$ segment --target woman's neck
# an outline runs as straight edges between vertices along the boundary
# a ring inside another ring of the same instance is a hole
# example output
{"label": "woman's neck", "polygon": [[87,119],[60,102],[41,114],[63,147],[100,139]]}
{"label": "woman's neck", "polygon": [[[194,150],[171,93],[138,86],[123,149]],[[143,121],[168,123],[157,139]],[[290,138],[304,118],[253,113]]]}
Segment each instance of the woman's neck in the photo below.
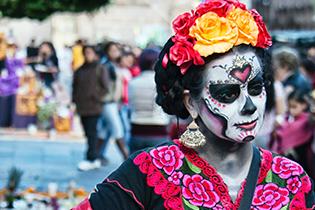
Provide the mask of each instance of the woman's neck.
{"label": "woman's neck", "polygon": [[219,173],[224,174],[239,174],[243,172],[248,168],[248,170],[252,159],[253,152],[251,143],[239,143],[233,142],[217,137],[204,126],[203,123],[199,123],[200,129],[207,139],[206,143],[203,147],[196,150],[202,158],[203,158],[210,164],[217,169]]}

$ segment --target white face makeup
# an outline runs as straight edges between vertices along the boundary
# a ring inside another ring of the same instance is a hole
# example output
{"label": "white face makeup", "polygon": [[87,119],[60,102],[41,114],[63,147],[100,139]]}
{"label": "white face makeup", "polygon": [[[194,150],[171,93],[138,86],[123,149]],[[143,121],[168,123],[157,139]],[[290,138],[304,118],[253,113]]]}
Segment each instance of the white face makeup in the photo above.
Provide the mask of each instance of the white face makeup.
{"label": "white face makeup", "polygon": [[263,83],[262,71],[261,66],[255,54],[249,51],[242,53],[231,53],[226,55],[207,64],[207,82],[202,94],[202,99],[199,105],[199,114],[202,120],[209,130],[213,132],[218,137],[237,142],[245,142],[253,140],[260,128],[263,122],[263,117],[265,109],[266,95]]}

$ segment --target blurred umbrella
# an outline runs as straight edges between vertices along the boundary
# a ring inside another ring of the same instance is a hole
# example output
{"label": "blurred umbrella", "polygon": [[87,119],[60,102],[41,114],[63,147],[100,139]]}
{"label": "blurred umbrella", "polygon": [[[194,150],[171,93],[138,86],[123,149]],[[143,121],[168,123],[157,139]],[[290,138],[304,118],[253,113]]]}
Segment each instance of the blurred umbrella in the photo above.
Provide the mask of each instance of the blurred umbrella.
{"label": "blurred umbrella", "polygon": [[81,0],[61,0],[63,1],[57,0],[0,0],[0,11],[1,16],[16,18],[28,17],[34,19],[42,20],[55,12],[77,12],[92,11],[96,9],[109,3],[110,0],[87,0],[89,1]]}

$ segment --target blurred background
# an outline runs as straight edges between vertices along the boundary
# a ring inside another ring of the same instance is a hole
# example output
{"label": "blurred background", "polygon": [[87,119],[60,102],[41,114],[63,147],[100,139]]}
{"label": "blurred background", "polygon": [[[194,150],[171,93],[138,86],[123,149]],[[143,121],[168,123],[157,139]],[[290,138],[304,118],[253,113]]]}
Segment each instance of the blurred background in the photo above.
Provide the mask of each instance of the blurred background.
{"label": "blurred background", "polygon": [[[154,103],[154,77],[153,66],[163,45],[172,34],[172,21],[176,16],[197,6],[201,0],[75,0],[67,1],[49,0],[0,0],[0,204],[0,208],[27,209],[68,209],[76,204],[91,191],[96,183],[101,181],[134,151],[148,146],[152,146],[177,137],[189,121],[179,120],[163,113]],[[266,122],[255,143],[260,146],[285,155],[299,162],[313,175],[313,169],[315,145],[313,140],[314,122],[308,120],[314,111],[315,65],[315,0],[240,0],[250,8],[256,8],[263,17],[273,38],[272,57],[272,67],[275,74],[271,76],[272,88],[267,91],[269,99],[267,106]],[[291,147],[283,146],[283,139],[289,139]],[[310,129],[301,131],[305,126]]]}

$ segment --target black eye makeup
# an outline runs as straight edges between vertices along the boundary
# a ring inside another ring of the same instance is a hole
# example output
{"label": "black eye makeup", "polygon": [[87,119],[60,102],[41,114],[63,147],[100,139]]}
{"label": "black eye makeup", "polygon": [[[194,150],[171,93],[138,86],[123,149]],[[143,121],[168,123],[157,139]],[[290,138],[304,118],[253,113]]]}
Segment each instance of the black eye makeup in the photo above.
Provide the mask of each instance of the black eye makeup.
{"label": "black eye makeup", "polygon": [[240,85],[236,84],[213,84],[209,85],[209,90],[212,97],[216,100],[222,103],[231,103],[233,102],[239,97],[240,93]]}
{"label": "black eye makeup", "polygon": [[264,85],[264,81],[262,75],[262,73],[260,73],[248,83],[248,94],[252,96],[257,96],[261,94],[263,90]]}

